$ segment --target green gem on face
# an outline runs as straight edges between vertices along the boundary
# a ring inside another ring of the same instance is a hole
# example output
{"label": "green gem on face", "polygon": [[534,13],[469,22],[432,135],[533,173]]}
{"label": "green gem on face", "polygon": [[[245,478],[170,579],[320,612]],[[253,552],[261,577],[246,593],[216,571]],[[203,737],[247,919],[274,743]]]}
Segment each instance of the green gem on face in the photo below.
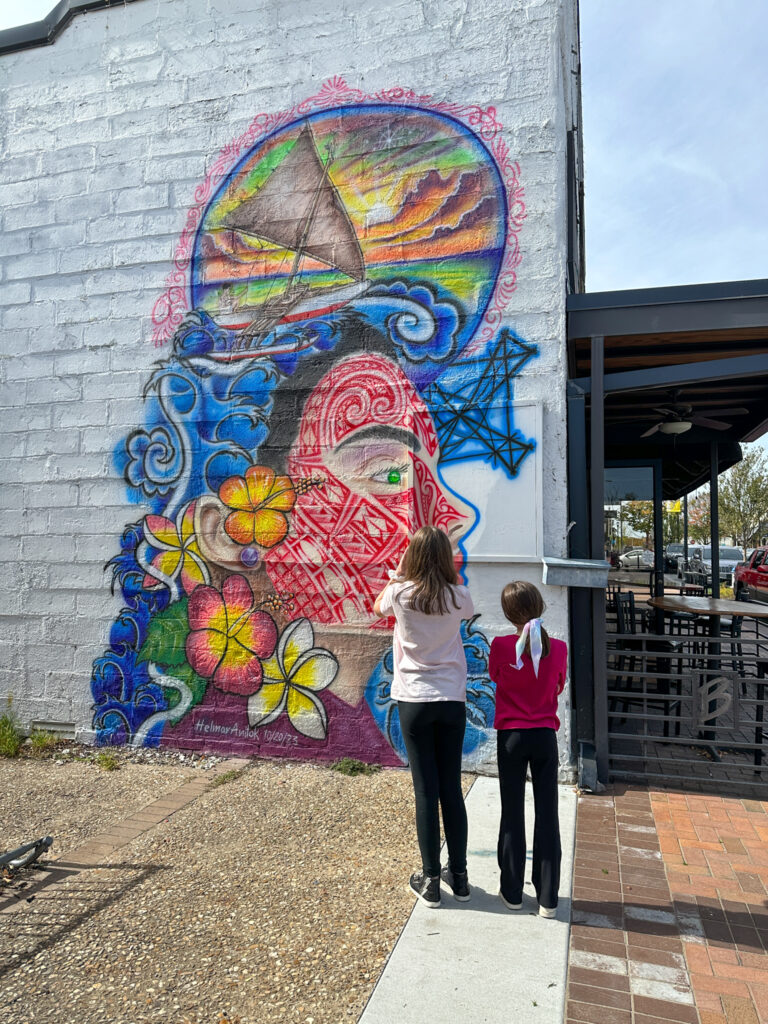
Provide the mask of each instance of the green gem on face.
{"label": "green gem on face", "polygon": [[401,481],[401,472],[398,470],[391,470],[388,474],[388,482],[391,484],[399,484]]}

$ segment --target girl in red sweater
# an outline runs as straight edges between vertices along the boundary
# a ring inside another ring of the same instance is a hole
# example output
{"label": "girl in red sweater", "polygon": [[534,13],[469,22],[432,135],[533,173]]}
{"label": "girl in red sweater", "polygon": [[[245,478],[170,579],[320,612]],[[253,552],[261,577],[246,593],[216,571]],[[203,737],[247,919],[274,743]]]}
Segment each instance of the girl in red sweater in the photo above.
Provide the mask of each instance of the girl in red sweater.
{"label": "girl in red sweater", "polygon": [[533,844],[532,880],[539,903],[539,915],[554,918],[558,900],[561,854],[558,813],[558,756],[556,733],[560,724],[557,714],[558,697],[564,688],[567,660],[567,646],[563,641],[550,638],[541,624],[544,602],[538,589],[531,583],[516,580],[505,587],[501,597],[502,610],[517,632],[493,639],[490,650],[489,673],[496,686],[496,706],[494,726],[497,730],[497,753],[502,812],[497,852],[501,875],[499,896],[509,909],[521,910],[526,853],[525,820],[524,814],[526,773],[529,765],[533,786],[535,817]]}

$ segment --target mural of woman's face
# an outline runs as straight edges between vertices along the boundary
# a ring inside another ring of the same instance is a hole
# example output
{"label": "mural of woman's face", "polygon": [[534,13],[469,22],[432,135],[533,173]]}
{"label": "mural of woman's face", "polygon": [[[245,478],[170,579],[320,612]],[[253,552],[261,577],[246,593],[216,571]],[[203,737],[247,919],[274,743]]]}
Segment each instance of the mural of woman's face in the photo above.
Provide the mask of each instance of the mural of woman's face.
{"label": "mural of woman's face", "polygon": [[324,482],[298,497],[291,519],[291,534],[285,542],[266,555],[267,570],[277,592],[292,594],[296,611],[322,623],[373,623],[372,603],[407,545],[409,536],[422,525],[438,525],[450,535],[460,567],[459,541],[473,524],[474,512],[441,483],[438,473],[439,445],[432,418],[421,397],[397,364],[381,355],[361,354],[338,363],[319,381],[305,402],[297,437],[287,458],[287,473],[294,479],[318,479]]}

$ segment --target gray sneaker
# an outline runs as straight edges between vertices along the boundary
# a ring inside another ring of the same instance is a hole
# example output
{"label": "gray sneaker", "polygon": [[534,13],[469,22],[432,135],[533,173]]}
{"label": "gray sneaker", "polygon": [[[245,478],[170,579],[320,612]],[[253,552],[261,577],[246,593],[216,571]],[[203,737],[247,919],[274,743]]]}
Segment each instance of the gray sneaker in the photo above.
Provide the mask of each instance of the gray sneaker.
{"label": "gray sneaker", "polygon": [[442,880],[451,891],[455,899],[462,902],[470,901],[470,890],[467,871],[454,873],[449,866],[442,869],[441,876]]}
{"label": "gray sneaker", "polygon": [[422,871],[411,875],[409,883],[409,887],[412,893],[416,895],[419,899],[429,907],[434,908],[439,908],[441,899],[440,892],[440,876],[432,877],[425,875]]}

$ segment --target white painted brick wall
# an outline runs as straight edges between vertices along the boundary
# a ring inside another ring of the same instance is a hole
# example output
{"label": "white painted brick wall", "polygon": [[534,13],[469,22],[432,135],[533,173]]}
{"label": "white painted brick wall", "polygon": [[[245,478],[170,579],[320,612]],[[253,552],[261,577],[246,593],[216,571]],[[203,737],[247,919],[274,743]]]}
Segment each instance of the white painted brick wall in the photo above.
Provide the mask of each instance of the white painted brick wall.
{"label": "white painted brick wall", "polygon": [[[368,93],[399,84],[442,100],[495,106],[524,185],[527,219],[521,235],[523,258],[506,322],[542,351],[516,385],[516,397],[544,402],[545,552],[566,554],[564,299],[566,252],[565,138],[576,106],[575,0],[202,0],[148,0],[76,17],[53,45],[0,57],[3,79],[0,179],[0,313],[1,547],[3,571],[0,642],[0,696],[11,692],[24,722],[44,718],[90,725],[90,661],[102,652],[120,600],[111,597],[103,565],[118,551],[121,528],[141,515],[128,501],[111,459],[114,447],[141,419],[141,392],[157,354],[150,342],[150,312],[160,293],[195,190],[222,147],[244,130],[258,112],[283,110],[312,94],[334,74]],[[567,636],[566,595],[557,589],[548,593],[550,623],[559,635]],[[540,580],[540,570],[507,566],[490,573],[479,589],[490,594],[512,573]]]}

